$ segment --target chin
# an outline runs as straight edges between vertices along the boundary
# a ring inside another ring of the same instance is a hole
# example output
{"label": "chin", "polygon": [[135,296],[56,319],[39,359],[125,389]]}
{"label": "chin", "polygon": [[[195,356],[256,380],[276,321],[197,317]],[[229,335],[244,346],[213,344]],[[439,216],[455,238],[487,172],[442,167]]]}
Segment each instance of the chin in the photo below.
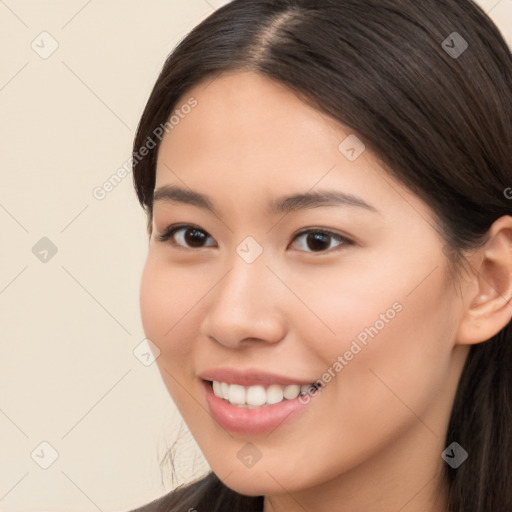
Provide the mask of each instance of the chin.
{"label": "chin", "polygon": [[240,494],[251,496],[256,496],[276,494],[282,494],[284,489],[288,492],[294,492],[306,487],[308,487],[308,483],[300,479],[300,476],[296,474],[296,468],[290,467],[289,469],[282,461],[278,466],[274,465],[273,467],[269,468],[263,465],[245,469],[233,468],[223,468],[218,471],[213,466],[212,469],[219,478],[226,486]]}
{"label": "chin", "polygon": [[[250,496],[257,496],[282,493],[283,491],[283,486],[279,485],[279,475],[275,480],[270,477],[268,473],[254,473],[250,470],[243,474],[239,473],[232,473],[227,475],[227,478],[221,479],[224,484],[231,489],[240,494]],[[288,491],[288,487],[284,486]],[[216,473],[219,478],[221,477]]]}

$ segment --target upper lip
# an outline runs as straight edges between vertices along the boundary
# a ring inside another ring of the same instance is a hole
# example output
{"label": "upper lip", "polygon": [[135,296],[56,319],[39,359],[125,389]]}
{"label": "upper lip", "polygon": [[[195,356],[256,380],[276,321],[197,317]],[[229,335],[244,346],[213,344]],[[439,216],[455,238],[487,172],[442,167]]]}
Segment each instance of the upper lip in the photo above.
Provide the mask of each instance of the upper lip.
{"label": "upper lip", "polygon": [[294,384],[305,385],[313,382],[268,372],[261,371],[253,368],[218,367],[210,369],[200,373],[199,376],[202,380],[224,382],[230,384],[236,384],[244,386],[280,384],[284,386]]}

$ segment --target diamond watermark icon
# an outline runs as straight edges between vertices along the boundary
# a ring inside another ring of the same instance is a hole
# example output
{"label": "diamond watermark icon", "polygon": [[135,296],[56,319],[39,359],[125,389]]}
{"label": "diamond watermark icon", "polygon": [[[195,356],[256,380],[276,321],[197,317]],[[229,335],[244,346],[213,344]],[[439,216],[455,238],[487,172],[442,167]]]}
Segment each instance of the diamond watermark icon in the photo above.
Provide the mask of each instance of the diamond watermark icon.
{"label": "diamond watermark icon", "polygon": [[31,454],[31,458],[43,469],[47,469],[59,458],[59,454],[55,448],[47,441],[43,441],[33,450]]}
{"label": "diamond watermark icon", "polygon": [[352,134],[347,137],[339,144],[338,149],[348,160],[352,162],[356,160],[365,150],[365,145],[356,135]]}
{"label": "diamond watermark icon", "polygon": [[42,263],[46,263],[52,259],[58,251],[57,247],[50,239],[46,237],[42,237],[32,248],[32,252]]}
{"label": "diamond watermark icon", "polygon": [[59,45],[56,39],[50,34],[46,31],[42,31],[31,43],[31,48],[43,59],[47,59],[58,49]]}
{"label": "diamond watermark icon", "polygon": [[236,252],[246,263],[251,264],[262,254],[263,250],[262,246],[251,236],[247,236],[237,247]]}
{"label": "diamond watermark icon", "polygon": [[442,453],[441,457],[442,457],[444,461],[454,469],[458,468],[468,457],[468,453],[456,442],[452,442]]}
{"label": "diamond watermark icon", "polygon": [[251,468],[262,458],[262,454],[260,450],[252,443],[246,443],[237,453],[237,457],[246,467]]}
{"label": "diamond watermark icon", "polygon": [[134,356],[145,366],[149,366],[155,362],[160,355],[160,351],[158,347],[150,340],[148,338],[144,338],[141,343],[138,344],[133,351]]}
{"label": "diamond watermark icon", "polygon": [[457,59],[469,46],[467,41],[457,32],[452,32],[442,43],[442,47],[453,59]]}

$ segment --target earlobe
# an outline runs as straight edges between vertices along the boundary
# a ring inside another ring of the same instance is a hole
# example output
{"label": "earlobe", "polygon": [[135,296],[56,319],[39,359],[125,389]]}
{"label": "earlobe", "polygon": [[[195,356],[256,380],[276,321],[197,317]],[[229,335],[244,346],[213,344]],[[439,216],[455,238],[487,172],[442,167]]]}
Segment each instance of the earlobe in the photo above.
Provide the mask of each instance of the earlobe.
{"label": "earlobe", "polygon": [[472,261],[472,286],[468,287],[464,301],[465,311],[458,328],[456,339],[456,343],[466,345],[479,343],[488,340],[500,331],[509,323],[512,315],[512,216],[502,216],[493,223],[488,232],[488,238],[485,244],[476,250],[470,261]]}

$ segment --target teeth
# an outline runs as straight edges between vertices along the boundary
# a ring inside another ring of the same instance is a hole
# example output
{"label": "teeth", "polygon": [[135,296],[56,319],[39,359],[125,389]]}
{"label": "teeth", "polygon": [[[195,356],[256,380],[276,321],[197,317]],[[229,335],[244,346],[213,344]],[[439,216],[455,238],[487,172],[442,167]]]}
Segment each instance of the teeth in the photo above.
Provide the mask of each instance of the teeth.
{"label": "teeth", "polygon": [[221,383],[217,381],[213,381],[212,385],[214,393],[217,397],[223,397],[222,389],[222,385]]}
{"label": "teeth", "polygon": [[274,404],[278,403],[282,401],[284,397],[284,391],[282,386],[278,385],[271,385],[267,390],[267,398],[266,400],[268,404]]}
{"label": "teeth", "polygon": [[[301,390],[301,386],[297,385],[289,385],[285,387],[283,392],[284,398],[289,399],[293,399],[295,398],[300,394]],[[308,388],[310,386],[304,386]]]}
{"label": "teeth", "polygon": [[251,386],[247,387],[235,384],[230,384],[223,382],[213,381],[212,385],[214,394],[218,397],[227,400],[232,404],[237,406],[251,409],[266,405],[270,405],[279,403],[285,399],[290,400],[297,398],[301,394],[306,394],[313,385],[303,385],[295,384],[284,386],[275,384],[271,385],[266,388],[260,385]]}
{"label": "teeth", "polygon": [[238,385],[230,385],[229,390],[228,399],[231,404],[236,405],[242,405],[246,403],[246,390],[244,386]]}
{"label": "teeth", "polygon": [[246,404],[254,406],[260,406],[266,403],[267,397],[267,393],[263,386],[251,386],[247,389],[246,398]]}
{"label": "teeth", "polygon": [[303,394],[307,394],[311,386],[309,385],[302,385],[300,389],[300,393]]}
{"label": "teeth", "polygon": [[218,395],[225,399],[227,400],[229,397],[229,386],[228,384],[223,382],[222,384],[221,382],[221,395]]}

